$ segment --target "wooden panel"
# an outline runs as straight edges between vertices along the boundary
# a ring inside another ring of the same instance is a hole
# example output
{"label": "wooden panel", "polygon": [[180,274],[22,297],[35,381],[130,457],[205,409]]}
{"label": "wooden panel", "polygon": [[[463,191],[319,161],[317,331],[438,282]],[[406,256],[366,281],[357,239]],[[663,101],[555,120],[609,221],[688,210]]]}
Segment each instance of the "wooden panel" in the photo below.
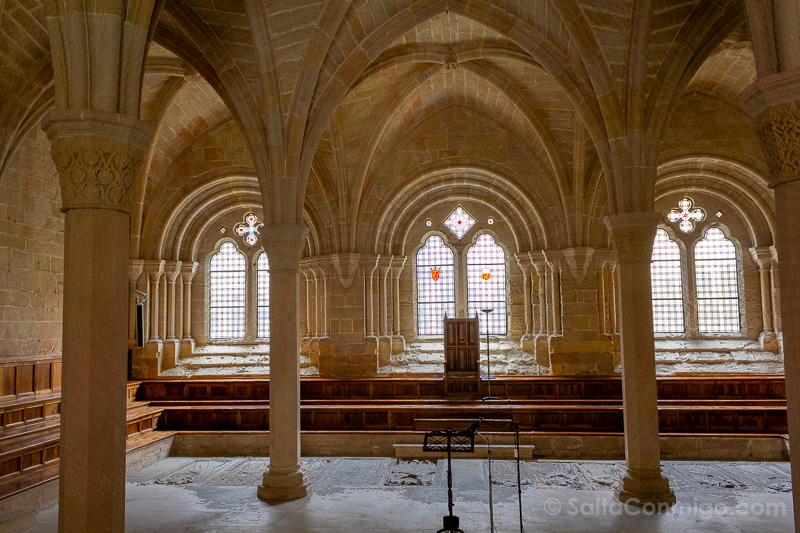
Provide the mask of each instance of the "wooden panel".
{"label": "wooden panel", "polygon": [[0,400],[12,398],[16,395],[15,379],[16,373],[15,366],[0,366]]}
{"label": "wooden panel", "polygon": [[16,392],[17,396],[21,396],[35,393],[34,392],[34,364],[21,364],[17,366],[16,377]]}
{"label": "wooden panel", "polygon": [[51,363],[47,362],[46,363],[36,364],[34,374],[34,389],[37,393],[50,392],[51,380]]}

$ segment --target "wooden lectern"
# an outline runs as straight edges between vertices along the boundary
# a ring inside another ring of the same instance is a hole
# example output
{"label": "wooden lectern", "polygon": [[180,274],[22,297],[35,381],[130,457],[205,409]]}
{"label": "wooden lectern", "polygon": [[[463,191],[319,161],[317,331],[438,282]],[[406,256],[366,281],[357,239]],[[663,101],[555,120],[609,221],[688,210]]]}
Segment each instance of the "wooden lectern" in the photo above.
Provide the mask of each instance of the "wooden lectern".
{"label": "wooden lectern", "polygon": [[445,389],[448,394],[478,394],[480,381],[479,354],[479,335],[478,318],[450,318],[444,317],[445,381]]}

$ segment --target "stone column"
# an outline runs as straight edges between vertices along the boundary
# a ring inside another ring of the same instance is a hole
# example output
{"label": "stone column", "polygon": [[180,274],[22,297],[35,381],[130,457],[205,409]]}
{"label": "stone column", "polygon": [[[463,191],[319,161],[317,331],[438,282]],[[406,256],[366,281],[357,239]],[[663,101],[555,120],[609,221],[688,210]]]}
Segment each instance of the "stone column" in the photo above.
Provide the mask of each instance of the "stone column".
{"label": "stone column", "polygon": [[661,473],[653,326],[650,265],[656,228],[661,215],[657,213],[627,213],[607,216],[605,222],[610,232],[618,264],[618,288],[621,316],[621,347],[626,460],[626,470],[616,491],[618,500],[640,506],[649,503],[659,505],[673,505],[675,498],[668,481]]}
{"label": "stone column", "polygon": [[180,353],[180,342],[177,338],[175,328],[177,307],[176,306],[176,280],[179,276],[181,272],[181,261],[172,261],[165,264],[167,306],[166,315],[166,337],[164,344],[162,363],[162,370],[166,370],[175,367]]}
{"label": "stone column", "polygon": [[362,267],[364,272],[365,292],[365,336],[370,337],[377,336],[375,321],[375,313],[374,276],[377,266],[374,256],[368,256],[362,263]]}
{"label": "stone column", "polygon": [[129,340],[128,345],[130,349],[136,347],[138,342],[137,337],[137,283],[144,269],[144,262],[141,260],[130,260],[128,266],[129,294]]}
{"label": "stone column", "polygon": [[305,281],[305,329],[302,333],[302,337],[300,343],[300,352],[312,359],[312,365],[316,366],[311,356],[311,340],[314,335],[314,328],[312,310],[314,308],[313,299],[314,298],[312,289],[313,283],[313,272],[307,259],[300,262],[300,271]]}
{"label": "stone column", "polygon": [[270,268],[270,378],[269,396],[270,462],[269,470],[263,474],[263,484],[258,487],[258,497],[268,502],[286,501],[304,497],[310,493],[311,489],[300,468],[300,377],[299,344],[299,264],[308,232],[303,225],[284,225],[280,226],[266,226],[263,231],[263,245],[268,257]]}
{"label": "stone column", "polygon": [[144,260],[144,270],[148,277],[149,283],[148,298],[149,306],[148,333],[144,348],[133,350],[132,375],[133,379],[141,379],[157,377],[161,370],[163,349],[164,343],[160,337],[160,318],[159,314],[161,301],[160,294],[160,280],[163,275],[165,262],[161,260]]}
{"label": "stone column", "polygon": [[315,367],[319,365],[320,341],[323,336],[322,329],[321,302],[324,297],[324,276],[322,271],[318,266],[316,259],[309,259],[309,267],[313,275],[313,290],[314,298],[311,303],[314,320],[312,324],[313,331],[309,349],[310,353],[310,357]]}
{"label": "stone column", "polygon": [[380,320],[379,329],[379,344],[378,348],[379,360],[379,366],[389,365],[392,351],[392,341],[388,318],[389,308],[389,293],[392,289],[391,281],[392,267],[392,256],[382,255],[378,258],[377,267],[379,282],[380,311],[379,316]]}
{"label": "stone column", "polygon": [[191,316],[192,298],[192,281],[200,264],[196,262],[189,263],[184,261],[181,265],[181,270],[180,274],[183,284],[183,332],[181,340],[180,355],[183,357],[191,356],[195,347],[195,342],[192,336]]}
{"label": "stone column", "polygon": [[59,500],[59,531],[82,532],[98,531],[124,532],[125,508],[126,402],[129,296],[128,264],[130,232],[131,190],[147,146],[152,136],[152,128],[133,117],[113,113],[88,110],[53,110],[44,118],[42,126],[52,144],[51,154],[60,177],[62,210],[65,214],[61,423]]}
{"label": "stone column", "polygon": [[612,335],[619,334],[619,311],[617,301],[617,263],[615,259],[609,259],[608,263],[609,279],[610,283],[609,292],[609,313],[610,323],[609,325]]}
{"label": "stone column", "polygon": [[528,254],[532,265],[536,272],[537,278],[537,298],[538,302],[537,309],[535,316],[538,320],[538,325],[533,329],[536,331],[535,340],[535,351],[537,363],[546,367],[550,367],[549,329],[548,321],[549,317],[548,304],[548,268],[543,254],[540,250],[539,252],[531,252]]}
{"label": "stone column", "polygon": [[163,273],[164,265],[164,261],[158,260],[147,260],[145,263],[145,272],[147,273],[149,281],[149,294],[150,312],[148,324],[148,343],[153,342],[160,341],[159,334],[159,310],[160,300],[159,291],[160,279]]}
{"label": "stone column", "polygon": [[753,259],[759,267],[761,302],[763,330],[760,336],[763,349],[773,351],[779,350],[773,317],[772,302],[772,293],[771,289],[772,283],[771,277],[772,269],[772,248],[767,246],[750,248],[749,250]]}
{"label": "stone column", "polygon": [[[800,69],[795,69],[761,77],[742,94],[742,101],[754,121],[756,132],[769,168],[769,186],[774,190],[775,204],[775,243],[778,255],[779,293],[786,385],[786,392],[789,438],[794,445],[790,446],[791,473],[793,486],[800,487],[800,439],[800,231],[800,156]],[[796,532],[800,530],[800,490],[794,490],[793,499]],[[787,54],[782,61],[791,59],[800,63],[800,54]],[[796,28],[791,37],[796,40]]]}
{"label": "stone column", "polygon": [[522,273],[524,282],[523,285],[523,305],[525,325],[525,331],[520,341],[521,349],[526,352],[533,353],[535,350],[534,338],[532,332],[532,304],[531,281],[531,272],[532,266],[528,254],[515,254],[516,261]]}
{"label": "stone column", "polygon": [[405,256],[392,256],[392,279],[393,283],[392,306],[392,354],[397,354],[405,351],[405,340],[401,333],[400,314],[400,277],[407,259]]}

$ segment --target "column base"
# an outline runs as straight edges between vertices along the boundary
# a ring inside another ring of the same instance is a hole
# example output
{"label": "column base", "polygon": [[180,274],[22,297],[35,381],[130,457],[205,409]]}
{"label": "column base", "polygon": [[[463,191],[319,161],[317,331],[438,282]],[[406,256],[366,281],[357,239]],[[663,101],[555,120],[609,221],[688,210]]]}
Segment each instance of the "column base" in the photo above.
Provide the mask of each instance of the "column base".
{"label": "column base", "polygon": [[550,347],[548,339],[546,335],[537,335],[535,341],[535,359],[538,364],[549,368],[551,364],[550,357]]}
{"label": "column base", "polygon": [[288,474],[277,474],[270,471],[264,473],[263,478],[263,484],[258,486],[257,491],[257,497],[261,500],[271,504],[279,503],[303,498],[311,494],[312,490],[310,484],[305,478],[303,472],[299,471]]}
{"label": "column base", "polygon": [[658,512],[665,511],[677,502],[675,496],[669,485],[668,479],[662,475],[660,470],[635,470],[628,468],[622,477],[619,484],[615,490],[615,496],[620,502],[639,507],[653,504]]}
{"label": "column base", "polygon": [[391,360],[392,348],[392,341],[391,337],[387,336],[382,336],[378,338],[378,345],[377,349],[378,355],[378,367],[384,366],[390,364]]}
{"label": "column base", "polygon": [[163,345],[161,340],[149,341],[143,348],[134,348],[132,351],[132,368],[131,370],[133,379],[145,379],[158,377],[161,370]]}
{"label": "column base", "polygon": [[400,335],[394,335],[391,339],[391,351],[393,355],[399,354],[405,352],[406,348],[404,336]]}
{"label": "column base", "polygon": [[196,345],[194,338],[187,338],[180,341],[180,357],[190,357],[193,353]]}
{"label": "column base", "polygon": [[775,332],[762,332],[760,336],[759,335],[759,340],[764,351],[769,351],[775,353],[780,353],[780,344],[777,336]]}
{"label": "column base", "polygon": [[168,370],[175,367],[177,364],[178,358],[180,354],[180,342],[176,339],[167,339],[164,343],[162,360],[161,365],[161,370]]}
{"label": "column base", "polygon": [[523,352],[530,353],[535,353],[536,349],[536,340],[534,335],[526,333],[521,337],[520,342],[520,347]]}

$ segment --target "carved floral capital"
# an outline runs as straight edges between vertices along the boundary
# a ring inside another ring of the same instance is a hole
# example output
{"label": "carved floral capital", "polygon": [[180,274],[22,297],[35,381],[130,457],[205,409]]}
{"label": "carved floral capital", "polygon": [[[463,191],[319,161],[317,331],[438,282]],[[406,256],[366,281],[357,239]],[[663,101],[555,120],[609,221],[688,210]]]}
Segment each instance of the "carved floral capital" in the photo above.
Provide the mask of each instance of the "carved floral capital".
{"label": "carved floral capital", "polygon": [[60,176],[62,211],[85,208],[107,209],[130,213],[132,209],[132,189],[143,162],[146,149],[153,136],[153,131],[150,126],[132,117],[111,113],[87,110],[78,111],[64,110],[53,110],[43,119],[43,127],[51,142],[51,155]]}
{"label": "carved floral capital", "polygon": [[610,232],[614,250],[618,262],[641,261],[651,262],[657,225],[662,218],[659,213],[651,212],[643,212],[641,213],[625,213],[607,216],[604,221]]}
{"label": "carved floral capital", "polygon": [[308,234],[308,229],[301,225],[274,225],[265,227],[262,231],[262,243],[269,262],[270,272],[299,272],[299,265],[306,242],[306,238]]}

